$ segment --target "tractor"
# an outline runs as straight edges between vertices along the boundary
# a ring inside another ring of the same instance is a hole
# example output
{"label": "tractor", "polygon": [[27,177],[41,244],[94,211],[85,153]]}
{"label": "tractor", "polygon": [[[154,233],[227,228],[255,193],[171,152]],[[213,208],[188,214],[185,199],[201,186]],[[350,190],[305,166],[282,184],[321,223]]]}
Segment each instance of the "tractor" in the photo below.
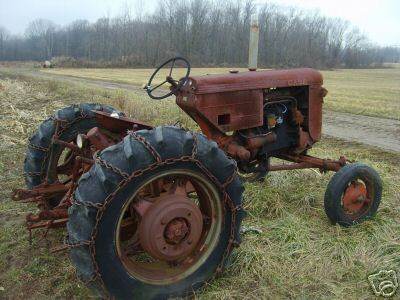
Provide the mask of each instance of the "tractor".
{"label": "tractor", "polygon": [[[78,275],[98,298],[133,299],[161,299],[189,295],[223,272],[233,248],[240,245],[240,225],[246,214],[243,208],[243,188],[241,176],[263,181],[268,172],[312,168],[324,172],[331,171],[336,172],[328,184],[324,198],[325,211],[331,222],[346,226],[357,224],[374,215],[378,208],[382,193],[382,183],[376,171],[365,164],[351,163],[344,157],[334,160],[310,156],[307,152],[321,137],[323,99],[327,93],[320,73],[310,68],[279,70],[247,71],[213,75],[190,76],[190,64],[185,58],[174,57],[156,69],[145,88],[150,98],[159,100],[175,96],[177,105],[197,123],[202,133],[195,132],[176,126],[155,126],[130,118],[109,106],[91,103],[74,105],[58,111],[42,123],[29,141],[24,164],[24,174],[27,188],[14,190],[13,197],[16,201],[37,203],[40,212],[26,216],[29,231],[40,228],[46,232],[51,228],[66,227],[67,237],[64,243],[51,251],[68,249]],[[178,65],[183,66],[183,76],[175,77],[174,73]]]}

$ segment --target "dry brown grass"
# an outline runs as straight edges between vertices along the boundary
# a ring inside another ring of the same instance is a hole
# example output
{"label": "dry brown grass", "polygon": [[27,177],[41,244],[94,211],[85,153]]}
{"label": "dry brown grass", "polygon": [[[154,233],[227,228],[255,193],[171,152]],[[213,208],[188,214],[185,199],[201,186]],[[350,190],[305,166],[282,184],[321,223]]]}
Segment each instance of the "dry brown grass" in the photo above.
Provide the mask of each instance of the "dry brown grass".
{"label": "dry brown grass", "polygon": [[[140,86],[147,83],[151,75],[155,69],[113,69],[73,68],[55,68],[53,69],[47,69],[41,71],[49,74],[64,75],[92,79],[121,82],[122,83],[127,83]],[[245,71],[248,69],[240,68],[191,68],[191,75],[219,74],[228,72],[233,69],[241,71]],[[180,68],[175,68],[174,70],[173,77],[179,78],[185,75],[186,69]],[[162,74],[163,81],[168,72],[168,69],[163,69],[160,74]],[[155,82],[160,84],[161,79]]]}
{"label": "dry brown grass", "polygon": [[400,64],[393,68],[379,69],[341,69],[333,71],[323,71],[325,86],[329,91],[328,95],[325,99],[325,109],[343,112],[348,112],[356,114],[375,116],[400,120]]}

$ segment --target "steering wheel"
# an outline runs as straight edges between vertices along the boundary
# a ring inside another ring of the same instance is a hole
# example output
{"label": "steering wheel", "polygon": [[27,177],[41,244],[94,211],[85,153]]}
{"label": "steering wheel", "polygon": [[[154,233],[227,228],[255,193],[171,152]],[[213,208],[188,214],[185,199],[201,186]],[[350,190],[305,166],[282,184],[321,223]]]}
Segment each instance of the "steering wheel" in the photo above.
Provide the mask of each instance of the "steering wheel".
{"label": "steering wheel", "polygon": [[[181,57],[176,57],[168,60],[158,67],[151,76],[147,85],[145,88],[150,98],[154,99],[159,100],[166,98],[177,92],[184,84],[188,79],[190,72],[190,66],[189,62],[185,59]],[[186,75],[179,80],[173,79],[171,75],[175,65],[177,61],[182,61],[185,65],[186,71]],[[154,87],[151,86],[153,80],[159,71],[172,62],[171,66],[169,70],[169,73],[164,81]],[[153,95],[153,92],[167,83],[171,84],[170,85],[170,92],[160,96]]]}

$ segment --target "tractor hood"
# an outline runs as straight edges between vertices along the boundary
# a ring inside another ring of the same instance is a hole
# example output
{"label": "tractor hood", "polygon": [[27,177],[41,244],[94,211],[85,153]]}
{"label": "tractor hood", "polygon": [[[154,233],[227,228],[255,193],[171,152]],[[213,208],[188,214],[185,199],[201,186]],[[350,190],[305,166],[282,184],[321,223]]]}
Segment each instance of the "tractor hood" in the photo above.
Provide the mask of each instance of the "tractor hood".
{"label": "tractor hood", "polygon": [[195,76],[190,77],[189,86],[195,94],[204,94],[225,92],[272,88],[294,86],[322,85],[323,81],[321,73],[311,68],[301,68],[297,69],[253,71],[223,74]]}

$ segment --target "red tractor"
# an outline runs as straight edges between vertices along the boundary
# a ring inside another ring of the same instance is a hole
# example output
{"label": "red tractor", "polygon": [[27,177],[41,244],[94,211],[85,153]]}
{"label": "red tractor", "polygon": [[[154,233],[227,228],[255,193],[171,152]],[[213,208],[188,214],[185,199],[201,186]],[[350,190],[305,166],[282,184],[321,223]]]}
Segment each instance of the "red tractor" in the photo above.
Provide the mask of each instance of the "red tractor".
{"label": "red tractor", "polygon": [[[14,200],[37,203],[40,211],[37,215],[27,215],[28,229],[66,227],[69,234],[65,244],[56,249],[69,248],[71,260],[79,276],[98,297],[122,299],[159,299],[190,294],[222,271],[233,248],[240,243],[240,224],[245,215],[243,208],[243,188],[238,173],[251,174],[258,180],[263,180],[266,174],[272,171],[315,168],[322,172],[331,171],[337,172],[328,185],[324,200],[325,211],[332,222],[347,226],[363,221],[376,213],[382,194],[382,185],[378,174],[366,164],[350,163],[343,156],[338,160],[322,159],[310,156],[306,153],[321,136],[323,98],[327,93],[320,73],[312,69],[303,69],[235,72],[219,75],[189,76],[191,66],[184,58],[173,58],[161,65],[152,75],[146,88],[148,95],[155,100],[175,95],[177,105],[198,124],[203,134],[172,126],[155,127],[130,118],[108,106],[97,104],[79,104],[61,110],[42,123],[29,142],[24,168],[27,189],[15,190]],[[185,76],[177,80],[173,75],[174,68],[179,62],[185,65]],[[155,77],[167,67],[167,75],[161,83],[153,84]],[[271,165],[272,156],[292,163]]]}

